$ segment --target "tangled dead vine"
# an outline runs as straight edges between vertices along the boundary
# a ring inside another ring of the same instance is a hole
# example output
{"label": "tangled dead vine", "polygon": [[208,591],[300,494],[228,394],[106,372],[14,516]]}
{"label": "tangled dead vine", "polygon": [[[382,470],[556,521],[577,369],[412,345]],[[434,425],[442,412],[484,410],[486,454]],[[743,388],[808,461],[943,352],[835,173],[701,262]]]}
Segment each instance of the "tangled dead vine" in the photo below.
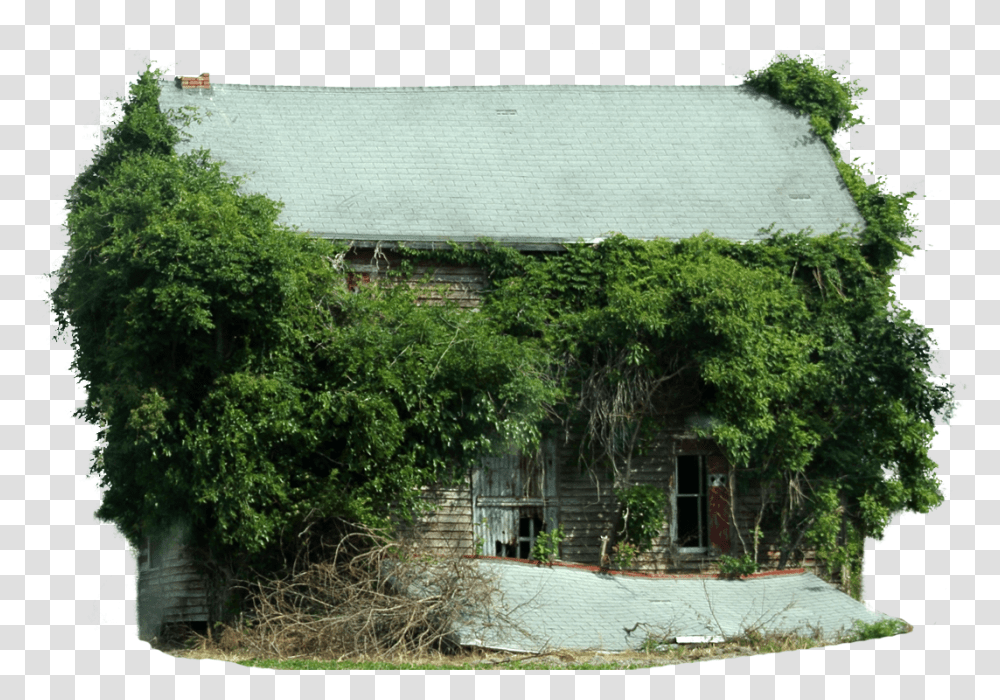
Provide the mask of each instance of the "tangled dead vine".
{"label": "tangled dead vine", "polygon": [[290,572],[282,578],[241,583],[252,611],[237,627],[225,627],[218,640],[227,647],[241,649],[256,656],[283,659],[303,657],[343,660],[358,658],[388,660],[431,653],[455,653],[461,648],[455,626],[462,625],[469,630],[492,615],[499,591],[493,580],[476,566],[476,561],[457,557],[437,558],[422,553],[415,541],[401,541],[379,531],[356,527],[333,546],[323,545],[324,556],[314,563],[297,559]]}
{"label": "tangled dead vine", "polygon": [[[611,468],[616,488],[629,484],[631,479],[632,457],[640,443],[645,419],[657,412],[656,403],[677,403],[676,391],[657,395],[665,385],[669,386],[695,364],[691,361],[682,364],[679,351],[668,359],[662,374],[654,375],[646,364],[636,361],[630,347],[616,349],[608,348],[594,357],[606,356],[605,361],[594,362],[582,383],[577,411],[587,416],[586,439],[581,445],[581,459],[585,444],[591,447],[591,465],[602,460]],[[677,406],[670,406],[676,412]]]}

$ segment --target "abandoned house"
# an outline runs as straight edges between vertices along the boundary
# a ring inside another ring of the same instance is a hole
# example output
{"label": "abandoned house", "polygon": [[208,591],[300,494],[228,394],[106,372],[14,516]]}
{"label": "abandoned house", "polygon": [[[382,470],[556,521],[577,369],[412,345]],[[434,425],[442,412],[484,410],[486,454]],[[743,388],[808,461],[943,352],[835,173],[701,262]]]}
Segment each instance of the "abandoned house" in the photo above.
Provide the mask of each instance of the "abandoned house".
{"label": "abandoned house", "polygon": [[[458,87],[347,88],[214,84],[204,75],[161,81],[161,109],[195,106],[211,113],[185,129],[192,135],[179,149],[209,148],[229,175],[248,174],[244,188],[285,202],[280,221],[322,237],[353,242],[352,264],[357,284],[378,273],[372,254],[377,245],[390,265],[394,244],[434,248],[484,237],[536,254],[558,254],[566,242],[597,242],[613,230],[638,239],[689,237],[705,231],[735,241],[753,241],[764,227],[825,232],[865,224],[823,143],[813,136],[807,117],[743,87],[586,85]],[[577,446],[562,439],[545,441],[540,455],[489,458],[460,488],[429,490],[425,496],[442,507],[417,528],[429,551],[471,553],[526,558],[537,534],[561,523],[566,534],[559,559],[593,565],[600,563],[601,540],[618,513],[610,483],[583,472],[573,464]],[[665,425],[654,445],[632,466],[635,482],[661,486],[668,494],[669,516],[652,550],[636,566],[649,571],[710,569],[716,555],[732,551],[731,511],[746,534],[759,504],[752,493],[730,492],[727,463],[710,441],[696,439],[689,429],[696,414]],[[139,554],[139,618],[195,621],[208,619],[204,596],[182,548],[154,542]],[[471,309],[484,279],[478,270],[430,265],[433,283],[422,292],[427,300],[446,296]]]}

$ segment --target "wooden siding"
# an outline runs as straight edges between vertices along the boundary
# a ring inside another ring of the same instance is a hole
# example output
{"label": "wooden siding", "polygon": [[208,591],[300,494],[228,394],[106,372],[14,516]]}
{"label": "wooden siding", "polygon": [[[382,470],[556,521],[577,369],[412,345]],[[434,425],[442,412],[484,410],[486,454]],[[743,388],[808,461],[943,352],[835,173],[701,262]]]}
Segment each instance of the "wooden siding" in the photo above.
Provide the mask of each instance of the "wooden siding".
{"label": "wooden siding", "polygon": [[[738,488],[734,504],[737,520],[746,548],[744,548],[735,530],[731,530],[732,553],[737,556],[753,549],[753,532],[761,502],[761,492],[755,484],[750,484],[749,492],[744,493]],[[758,560],[761,564],[778,565],[780,558],[780,549],[776,533],[765,531],[758,545]],[[814,549],[803,547],[800,551],[801,556],[793,558],[786,563],[787,567],[798,566],[813,569],[817,564]]]}
{"label": "wooden siding", "polygon": [[[578,436],[571,436],[569,440],[561,439],[554,443],[553,450],[558,475],[555,490],[555,498],[547,501],[548,513],[557,513],[554,523],[551,516],[545,518],[548,530],[561,523],[566,534],[560,548],[560,560],[599,566],[602,535],[610,535],[617,523],[618,507],[609,477],[600,470],[596,475],[580,469],[578,462]],[[682,433],[665,433],[652,443],[645,454],[634,459],[632,477],[635,484],[652,484],[672,495],[674,463],[677,455],[688,454],[719,456],[718,448],[709,440],[700,440]],[[459,544],[463,552],[474,549],[467,527],[470,522],[474,531],[472,491],[466,486],[459,489],[440,489],[436,498],[449,505],[447,509],[430,517],[424,527],[430,539],[427,549],[442,553],[455,550],[449,541]],[[669,498],[663,526],[649,553],[641,554],[632,568],[649,572],[709,572],[718,570],[718,552],[678,553],[671,537],[673,499]],[[755,488],[749,494],[733,496],[736,522],[745,541],[750,545],[760,494]],[[762,541],[758,556],[762,563],[777,564],[779,554],[773,534]],[[743,551],[735,527],[729,523],[730,554],[739,556]],[[787,564],[812,568],[815,564],[815,553],[805,549],[803,556]],[[490,514],[483,508],[479,517],[486,517]],[[487,546],[483,554],[493,554]]]}
{"label": "wooden siding", "polygon": [[194,560],[183,545],[180,528],[176,528],[167,535],[154,542],[152,546],[161,548],[157,567],[150,567],[150,552],[147,543],[140,550],[138,559],[137,606],[140,639],[148,640],[157,635],[163,623],[186,622],[208,622],[208,609],[206,591],[203,580],[195,568]]}
{"label": "wooden siding", "polygon": [[[446,299],[453,301],[461,308],[474,308],[479,306],[479,294],[486,285],[485,273],[478,268],[439,264],[428,262],[415,265],[413,275],[408,282],[411,287],[418,288],[417,303],[440,304]],[[345,262],[352,275],[348,282],[351,287],[357,284],[371,283],[385,273],[387,269],[396,269],[402,260],[398,253],[387,251],[376,256],[371,249],[353,249],[345,258]],[[424,280],[426,276],[430,276],[425,284]]]}
{"label": "wooden siding", "polygon": [[617,508],[610,480],[601,472],[591,474],[580,467],[579,459],[579,437],[571,435],[568,441],[564,438],[558,439],[557,456],[559,475],[560,519],[566,535],[560,546],[560,560],[600,566],[601,536],[610,534],[615,522]]}
{"label": "wooden siding", "polygon": [[[514,506],[544,508],[545,524],[550,531],[562,523],[566,536],[560,547],[560,560],[600,566],[601,535],[611,535],[617,525],[618,507],[610,477],[600,468],[596,474],[580,468],[578,459],[579,435],[551,441],[546,449],[555,463],[555,475],[535,473],[535,482],[524,478],[530,472],[514,468],[517,457],[493,458],[492,471],[472,473],[471,480],[461,487],[425,490],[425,499],[443,505],[442,509],[421,519],[413,533],[419,535],[427,551],[439,554],[474,552],[475,546],[473,533],[483,541],[483,554],[492,555],[493,540],[507,538],[513,531],[521,511]],[[632,483],[654,485],[669,494],[663,525],[649,552],[640,555],[633,565],[636,570],[652,572],[688,572],[717,570],[718,552],[680,553],[672,540],[674,466],[678,455],[720,456],[717,447],[709,440],[697,439],[674,426],[676,432],[664,432],[651,443],[643,455],[633,458]],[[751,531],[760,495],[752,497],[736,497],[735,507],[738,522],[745,539]],[[730,523],[731,554],[742,553],[735,530]],[[545,487],[546,499],[539,498],[540,477],[556,481]],[[504,491],[511,503],[504,500],[498,491]]]}
{"label": "wooden siding", "polygon": [[[515,534],[517,519],[534,507],[544,514],[545,527],[550,531],[562,523],[566,536],[560,547],[560,560],[599,566],[602,535],[611,535],[617,523],[618,507],[609,476],[600,470],[595,474],[580,468],[578,457],[579,436],[553,441],[543,452],[549,465],[554,461],[554,472],[536,473],[534,485],[528,478],[529,472],[515,467],[516,457],[494,458],[491,470],[473,472],[470,484],[458,488],[429,490],[425,497],[443,505],[443,509],[420,520],[415,532],[421,536],[428,551],[442,553],[475,549],[471,532],[482,541],[484,554],[493,555],[494,540],[505,541]],[[675,460],[678,454],[714,455],[718,453],[711,441],[697,440],[674,433],[664,433],[649,446],[645,453],[633,460],[632,483],[654,485],[672,496]],[[674,505],[671,497],[658,537],[654,539],[651,551],[640,556],[634,564],[637,570],[658,572],[711,569],[718,556],[709,552],[689,554],[677,552],[672,539],[672,510]],[[537,492],[541,487],[540,477],[547,482],[544,500]]]}
{"label": "wooden siding", "polygon": [[402,530],[403,535],[412,539],[429,554],[440,557],[469,555],[474,554],[471,486],[467,476],[464,484],[456,487],[436,486],[432,488],[422,488],[421,498],[437,509],[417,520],[412,526]]}
{"label": "wooden siding", "polygon": [[[562,560],[600,566],[601,536],[608,535],[613,540],[612,530],[618,526],[618,506],[610,476],[601,467],[596,474],[580,468],[578,457],[579,436],[571,436],[569,440],[561,443],[560,458],[560,510],[567,537],[562,543]],[[711,441],[693,439],[674,427],[679,432],[663,432],[650,443],[642,455],[634,456],[632,464],[631,483],[656,486],[668,494],[667,507],[659,533],[653,540],[650,551],[642,554],[633,562],[633,568],[641,571],[662,573],[670,571],[704,570],[717,560],[716,555],[678,553],[673,541],[674,469],[677,454],[711,455],[717,453]]]}

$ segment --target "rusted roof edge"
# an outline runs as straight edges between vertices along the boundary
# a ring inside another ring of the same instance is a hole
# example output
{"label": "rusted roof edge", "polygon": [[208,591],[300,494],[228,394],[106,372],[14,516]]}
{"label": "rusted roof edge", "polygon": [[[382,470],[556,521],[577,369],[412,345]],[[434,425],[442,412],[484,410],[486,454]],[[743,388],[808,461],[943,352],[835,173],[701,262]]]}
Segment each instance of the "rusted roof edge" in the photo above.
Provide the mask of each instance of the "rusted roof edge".
{"label": "rusted roof edge", "polygon": [[[717,579],[724,578],[723,574],[711,572],[676,574],[665,574],[636,571],[626,571],[610,569],[604,569],[600,567],[572,562],[554,561],[550,563],[542,563],[537,561],[486,555],[462,555],[463,559],[475,559],[499,561],[517,564],[535,566],[555,566],[617,576],[660,579]],[[806,574],[805,568],[793,568],[791,569],[772,570],[738,576],[742,580],[780,576]]]}

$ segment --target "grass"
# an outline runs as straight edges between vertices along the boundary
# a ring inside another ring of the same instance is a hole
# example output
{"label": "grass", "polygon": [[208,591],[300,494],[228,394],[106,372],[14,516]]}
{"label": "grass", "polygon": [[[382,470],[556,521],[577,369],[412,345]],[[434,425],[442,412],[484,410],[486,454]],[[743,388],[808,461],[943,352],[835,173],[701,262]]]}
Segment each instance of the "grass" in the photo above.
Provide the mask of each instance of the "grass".
{"label": "grass", "polygon": [[813,635],[749,632],[721,643],[684,645],[668,644],[661,640],[649,637],[641,650],[618,653],[568,650],[548,651],[542,654],[520,654],[487,650],[464,646],[459,654],[448,656],[436,654],[397,660],[300,658],[283,659],[251,657],[237,650],[223,651],[199,635],[191,635],[180,647],[159,649],[180,658],[221,660],[251,667],[285,670],[608,670],[635,669],[798,650],[898,635],[912,631],[912,626],[899,619],[886,619],[876,623],[857,622],[849,632],[828,639],[818,630],[813,630]]}

